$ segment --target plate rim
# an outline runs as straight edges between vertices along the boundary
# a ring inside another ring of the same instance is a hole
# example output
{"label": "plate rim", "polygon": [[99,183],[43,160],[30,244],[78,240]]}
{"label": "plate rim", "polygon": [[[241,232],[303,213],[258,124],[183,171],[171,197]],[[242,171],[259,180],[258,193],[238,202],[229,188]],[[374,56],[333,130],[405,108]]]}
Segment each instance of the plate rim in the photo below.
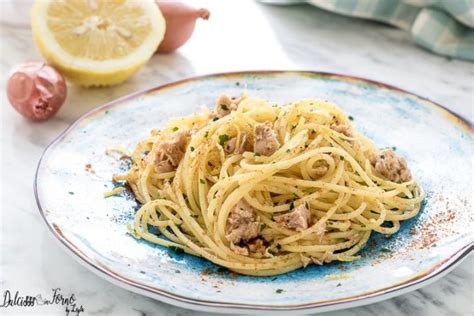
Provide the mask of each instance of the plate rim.
{"label": "plate rim", "polygon": [[450,271],[470,254],[474,249],[474,241],[469,242],[446,259],[436,265],[412,278],[374,291],[337,299],[299,304],[273,305],[220,302],[191,298],[130,279],[94,262],[62,234],[61,230],[56,224],[49,221],[42,206],[38,188],[39,173],[44,159],[51,150],[66,137],[69,132],[85,119],[122,102],[144,94],[156,92],[194,81],[214,78],[249,75],[276,75],[281,74],[310,75],[371,84],[381,88],[398,92],[409,95],[430,103],[441,110],[457,119],[457,124],[463,125],[470,134],[474,135],[474,125],[469,120],[436,102],[411,92],[392,85],[361,77],[337,73],[306,70],[248,70],[242,71],[213,73],[190,77],[139,90],[113,100],[95,108],[81,115],[48,144],[41,155],[35,173],[33,185],[35,198],[39,212],[55,239],[67,250],[66,252],[82,265],[104,279],[122,288],[168,303],[195,310],[212,310],[218,312],[276,312],[305,311],[309,312],[334,310],[352,306],[359,306],[372,303],[415,290],[436,280]]}

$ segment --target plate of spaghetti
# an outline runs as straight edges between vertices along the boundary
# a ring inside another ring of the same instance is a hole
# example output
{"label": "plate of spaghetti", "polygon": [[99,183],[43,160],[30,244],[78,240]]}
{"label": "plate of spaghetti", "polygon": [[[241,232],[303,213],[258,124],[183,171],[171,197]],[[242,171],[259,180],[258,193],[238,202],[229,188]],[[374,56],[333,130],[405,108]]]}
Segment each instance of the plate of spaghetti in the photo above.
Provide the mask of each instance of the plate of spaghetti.
{"label": "plate of spaghetti", "polygon": [[[40,211],[52,232],[66,249],[92,271],[122,287],[176,305],[199,310],[228,312],[291,311],[298,313],[331,310],[373,302],[418,288],[440,277],[466,256],[473,249],[471,187],[473,131],[471,124],[435,103],[399,89],[364,79],[314,72],[271,71],[209,75],[173,83],[122,98],[84,115],[53,142],[46,150],[38,167],[35,190]],[[451,166],[465,166],[465,172],[455,172]]]}

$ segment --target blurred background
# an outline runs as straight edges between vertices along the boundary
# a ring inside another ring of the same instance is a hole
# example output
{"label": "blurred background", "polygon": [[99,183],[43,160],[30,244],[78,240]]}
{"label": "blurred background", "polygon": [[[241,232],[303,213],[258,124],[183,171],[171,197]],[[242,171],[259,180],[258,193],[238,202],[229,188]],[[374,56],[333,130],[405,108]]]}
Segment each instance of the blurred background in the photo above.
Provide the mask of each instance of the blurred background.
{"label": "blurred background", "polygon": [[[409,25],[423,10],[415,6],[399,9],[397,4],[407,2],[419,3],[420,7],[435,0],[385,1],[371,0],[313,1],[316,5],[294,0],[268,0],[261,2],[250,0],[231,1],[195,0],[185,2],[197,8],[207,8],[210,12],[209,20],[197,20],[195,31],[188,42],[172,54],[156,54],[139,73],[123,84],[112,88],[84,90],[74,85],[70,85],[68,99],[59,115],[71,119],[97,105],[141,88],[154,86],[168,81],[199,74],[227,71],[267,69],[301,69],[343,73],[381,81],[429,97],[442,104],[450,104],[456,112],[467,118],[472,114],[468,105],[472,102],[472,78],[473,64],[463,57],[474,55],[474,39],[473,30],[459,22],[453,17],[450,21],[461,27],[464,32],[463,44],[473,49],[464,51],[462,57],[442,56],[417,44],[417,40],[408,28],[402,29],[381,21],[392,15],[411,15],[404,24]],[[32,0],[1,0],[2,74],[8,74],[12,66],[31,60],[43,60],[33,43],[29,23],[29,13]],[[379,22],[369,19],[353,18],[343,14],[331,13],[328,8],[330,3],[339,4],[338,12],[354,10],[354,3],[360,3],[361,11],[377,11],[372,16],[380,15]],[[474,18],[474,0],[465,0],[473,5],[465,14]],[[85,98],[79,107],[72,105],[77,95]],[[458,3],[454,0],[439,3]],[[393,3],[385,8],[382,3]],[[395,9],[402,11],[395,14]]]}

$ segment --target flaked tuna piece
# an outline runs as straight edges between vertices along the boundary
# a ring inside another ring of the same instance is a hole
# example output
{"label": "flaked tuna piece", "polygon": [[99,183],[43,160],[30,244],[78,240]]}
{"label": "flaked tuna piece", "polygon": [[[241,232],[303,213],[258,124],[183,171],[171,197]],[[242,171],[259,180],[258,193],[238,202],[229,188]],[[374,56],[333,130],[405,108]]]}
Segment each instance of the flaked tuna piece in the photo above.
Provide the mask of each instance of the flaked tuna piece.
{"label": "flaked tuna piece", "polygon": [[262,239],[259,238],[254,240],[253,241],[248,243],[248,247],[250,251],[260,255],[263,255],[265,252],[266,248]]}
{"label": "flaked tuna piece", "polygon": [[262,256],[265,254],[266,248],[262,239],[258,238],[256,239],[255,239],[243,246],[239,246],[235,245],[232,241],[230,244],[230,249],[235,253],[239,255],[246,256],[248,256],[251,252],[257,255]]}
{"label": "flaked tuna piece", "polygon": [[306,268],[312,261],[310,257],[306,256],[301,253],[300,254],[300,259],[303,264],[303,268]]}
{"label": "flaked tuna piece", "polygon": [[226,153],[232,153],[241,154],[247,150],[249,150],[250,145],[247,140],[247,134],[245,133],[241,133],[239,139],[239,144],[238,148],[236,148],[237,142],[237,137],[234,137],[227,141],[224,146],[224,149]]}
{"label": "flaked tuna piece", "polygon": [[185,150],[189,136],[189,132],[180,132],[172,139],[163,141],[159,144],[156,151],[156,155],[154,161],[155,169],[157,173],[161,173],[170,172],[176,170],[185,153]]}
{"label": "flaked tuna piece", "polygon": [[261,155],[268,156],[272,155],[276,151],[277,151],[280,146],[280,144],[270,122],[265,122],[267,123],[262,123],[255,125],[254,130],[254,152]]}
{"label": "flaked tuna piece", "polygon": [[246,256],[250,255],[249,254],[249,251],[247,247],[246,246],[240,247],[241,246],[236,246],[232,241],[230,244],[230,249],[235,253],[239,255]]}
{"label": "flaked tuna piece", "polygon": [[378,155],[373,155],[370,160],[372,165],[380,174],[389,180],[394,182],[401,183],[409,181],[412,179],[410,171],[404,158],[399,156],[395,154],[393,150],[389,149],[382,152]]}
{"label": "flaked tuna piece", "polygon": [[300,231],[307,229],[309,225],[311,217],[311,213],[304,203],[300,205],[291,211],[285,214],[274,216],[273,219],[278,223],[284,227],[288,229],[292,229]]}
{"label": "flaked tuna piece", "polygon": [[186,146],[188,142],[189,137],[191,136],[191,132],[189,131],[182,131],[175,134],[174,140],[176,144],[177,145],[181,148],[185,150]]}
{"label": "flaked tuna piece", "polygon": [[328,163],[324,160],[318,160],[313,166],[313,171],[316,176],[322,176],[326,174],[329,169],[329,167]]}
{"label": "flaked tuna piece", "polygon": [[311,256],[311,261],[315,264],[319,265],[323,265],[323,262],[320,260],[316,258],[312,257]]}
{"label": "flaked tuna piece", "polygon": [[257,218],[254,210],[246,201],[242,199],[236,205],[231,211],[229,216],[227,220],[226,233],[225,237],[230,243],[237,244],[246,243],[250,240],[257,237],[259,233],[260,222]]}
{"label": "flaked tuna piece", "polygon": [[334,124],[330,126],[331,129],[344,135],[348,137],[352,137],[354,136],[353,131],[350,125],[344,124]]}
{"label": "flaked tuna piece", "polygon": [[229,114],[237,109],[238,105],[242,99],[241,97],[237,98],[232,98],[226,95],[222,95],[218,97],[216,101],[216,105],[214,111],[214,117],[221,118]]}

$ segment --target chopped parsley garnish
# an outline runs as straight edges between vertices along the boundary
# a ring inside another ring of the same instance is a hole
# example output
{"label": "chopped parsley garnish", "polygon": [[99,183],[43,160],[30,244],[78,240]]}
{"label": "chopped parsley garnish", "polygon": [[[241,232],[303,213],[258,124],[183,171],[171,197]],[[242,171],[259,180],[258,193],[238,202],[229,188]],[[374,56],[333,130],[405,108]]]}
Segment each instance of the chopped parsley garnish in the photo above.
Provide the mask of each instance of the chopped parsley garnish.
{"label": "chopped parsley garnish", "polygon": [[190,146],[191,153],[192,152],[196,149],[192,146]]}
{"label": "chopped parsley garnish", "polygon": [[266,224],[262,223],[261,225],[260,223],[260,231],[262,231],[265,227],[266,229]]}
{"label": "chopped parsley garnish", "polygon": [[291,130],[294,130],[297,126],[298,125],[293,125],[291,128]]}
{"label": "chopped parsley garnish", "polygon": [[240,82],[236,82],[235,84],[236,86],[240,86]]}
{"label": "chopped parsley garnish", "polygon": [[223,135],[219,135],[219,143],[222,147],[223,146],[225,142],[229,140],[229,136],[226,134],[221,134]]}
{"label": "chopped parsley garnish", "polygon": [[349,115],[348,118],[351,122],[352,121],[354,120],[353,116]]}
{"label": "chopped parsley garnish", "polygon": [[254,153],[254,156],[261,156],[260,153]]}
{"label": "chopped parsley garnish", "polygon": [[344,160],[344,157],[342,156],[339,157],[341,158],[339,159]]}
{"label": "chopped parsley garnish", "polygon": [[181,271],[179,270],[175,270],[175,273],[181,273]]}
{"label": "chopped parsley garnish", "polygon": [[393,146],[391,147],[393,151],[396,151],[397,147],[396,149],[396,146]]}
{"label": "chopped parsley garnish", "polygon": [[203,184],[207,183],[204,181],[206,180],[201,179],[200,178],[200,183]]}
{"label": "chopped parsley garnish", "polygon": [[178,131],[180,129],[177,127],[173,127],[172,130],[174,132]]}
{"label": "chopped parsley garnish", "polygon": [[380,251],[386,253],[392,252],[390,249],[383,247],[382,248],[381,246]]}
{"label": "chopped parsley garnish", "polygon": [[225,111],[229,111],[229,107],[228,109],[227,105],[223,104],[220,104],[220,107]]}
{"label": "chopped parsley garnish", "polygon": [[283,291],[283,289],[278,289],[275,291],[277,294],[281,294]]}
{"label": "chopped parsley garnish", "polygon": [[336,286],[336,287],[340,287],[341,285],[341,283],[338,283]]}
{"label": "chopped parsley garnish", "polygon": [[289,153],[290,151],[290,149],[287,149],[286,152]]}
{"label": "chopped parsley garnish", "polygon": [[219,118],[218,117],[214,117],[212,121],[217,121]]}
{"label": "chopped parsley garnish", "polygon": [[70,195],[74,195],[74,192],[70,191],[68,192]]}
{"label": "chopped parsley garnish", "polygon": [[380,158],[383,159],[386,157],[384,155],[380,155]]}
{"label": "chopped parsley garnish", "polygon": [[289,208],[291,211],[294,207],[294,203],[293,200],[290,204],[289,202]]}
{"label": "chopped parsley garnish", "polygon": [[208,133],[210,132],[206,131],[206,134],[205,132],[204,136],[206,139],[208,137]]}

